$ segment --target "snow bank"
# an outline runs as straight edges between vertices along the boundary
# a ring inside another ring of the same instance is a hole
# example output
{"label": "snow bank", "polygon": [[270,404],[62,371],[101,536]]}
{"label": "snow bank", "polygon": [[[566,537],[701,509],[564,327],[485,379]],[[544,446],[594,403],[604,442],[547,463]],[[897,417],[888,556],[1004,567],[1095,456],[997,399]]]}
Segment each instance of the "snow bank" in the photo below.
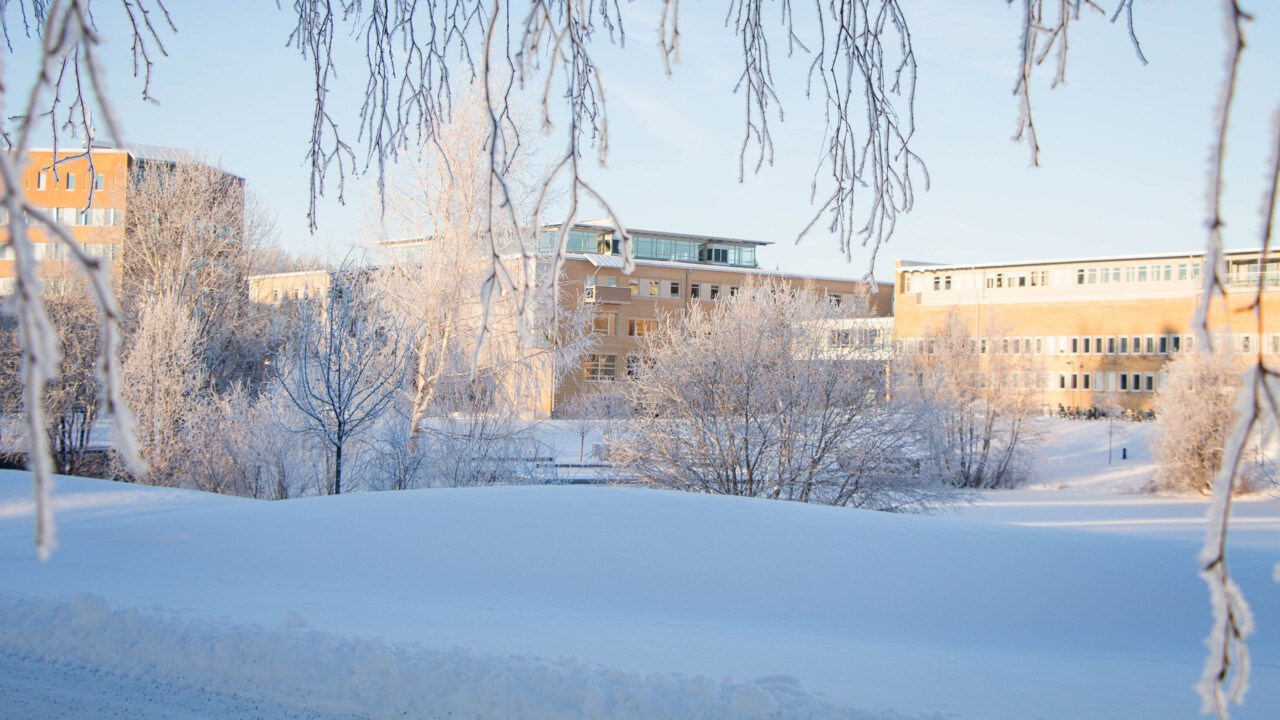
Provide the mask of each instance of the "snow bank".
{"label": "snow bank", "polygon": [[503,655],[456,648],[436,652],[412,643],[390,643],[380,639],[345,638],[305,628],[277,629],[207,620],[193,622],[159,610],[112,610],[100,596],[85,594],[59,601],[12,597],[0,597],[0,645],[45,660],[93,664],[128,678],[197,686],[203,690],[287,706],[294,703],[322,713],[347,713],[372,720],[411,718],[469,719],[516,718],[531,720],[573,717],[600,719],[765,718],[769,717],[886,720],[905,717],[891,712],[857,711],[828,704],[806,692],[796,678],[776,676],[741,682],[675,673],[630,673],[567,659],[554,660],[531,655]]}

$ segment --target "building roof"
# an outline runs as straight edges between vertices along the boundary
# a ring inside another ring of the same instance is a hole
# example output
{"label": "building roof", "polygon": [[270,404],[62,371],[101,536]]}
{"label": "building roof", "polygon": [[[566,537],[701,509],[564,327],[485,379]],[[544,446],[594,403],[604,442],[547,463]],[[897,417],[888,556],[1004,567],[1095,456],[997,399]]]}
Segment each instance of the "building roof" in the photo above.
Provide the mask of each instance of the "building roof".
{"label": "building roof", "polygon": [[[175,164],[182,163],[190,163],[209,164],[202,155],[189,149],[167,146],[133,143],[122,146],[115,145],[108,141],[99,141],[92,144],[92,152],[97,153],[125,153],[135,160]],[[58,147],[59,157],[77,155],[84,152],[84,146]],[[216,168],[227,175],[243,180],[242,176],[222,168]],[[52,152],[54,148],[33,148],[31,152]]]}
{"label": "building roof", "polygon": [[[1055,265],[1133,261],[1168,259],[1172,260],[1202,258],[1206,255],[1204,250],[1182,252],[1122,255],[1079,258],[1064,258],[1040,260],[975,263],[954,263],[948,264],[901,260],[897,262],[896,272],[962,270]],[[1223,250],[1224,256],[1255,255],[1261,253],[1260,248],[1245,250]]]}
{"label": "building roof", "polygon": [[[785,272],[755,267],[689,262],[642,259],[637,258],[634,262],[636,266],[664,267],[704,271],[708,270],[777,277],[828,282],[840,282],[863,283],[867,281],[865,277],[859,278],[826,276]],[[596,267],[612,268],[621,270],[623,265],[621,256],[590,253],[566,253],[567,258],[580,258],[592,263]],[[881,286],[891,286],[893,283],[873,280],[874,284]]]}
{"label": "building roof", "polygon": [[[698,234],[694,234],[642,229],[628,226],[627,230],[629,234],[659,236],[677,239],[707,242],[719,242],[736,244],[761,246],[775,244],[770,241],[764,241]],[[611,231],[615,229],[614,224],[607,220],[578,221],[573,224],[573,228],[588,228],[603,231]],[[544,226],[548,228],[559,228],[562,224],[557,223]]]}

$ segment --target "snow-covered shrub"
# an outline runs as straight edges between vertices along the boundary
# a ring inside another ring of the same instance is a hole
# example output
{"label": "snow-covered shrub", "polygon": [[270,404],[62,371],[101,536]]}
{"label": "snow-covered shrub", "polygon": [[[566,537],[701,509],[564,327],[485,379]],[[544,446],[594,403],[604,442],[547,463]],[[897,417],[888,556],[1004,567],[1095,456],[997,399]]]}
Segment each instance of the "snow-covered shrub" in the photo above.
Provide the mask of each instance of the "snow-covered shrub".
{"label": "snow-covered shrub", "polygon": [[[1215,349],[1210,352],[1183,353],[1168,363],[1155,403],[1157,430],[1151,447],[1158,466],[1157,478],[1145,487],[1149,491],[1209,493],[1222,462],[1225,443],[1238,418],[1236,406],[1246,359],[1231,350],[1229,341],[1213,342]],[[1236,478],[1236,491],[1248,491],[1271,479],[1275,469],[1264,452],[1267,432],[1265,426],[1256,430],[1246,445],[1253,449],[1252,458],[1244,458],[1241,475]]]}
{"label": "snow-covered shrub", "polygon": [[984,333],[973,333],[963,318],[953,311],[941,326],[926,333],[919,352],[903,356],[898,361],[894,391],[899,398],[916,406],[923,417],[920,454],[925,472],[960,488],[1005,488],[1020,485],[1030,476],[1036,440],[1030,420],[1037,413],[1044,374],[1033,353],[1012,351],[1017,348],[1000,332],[997,318],[988,318]]}
{"label": "snow-covered shrub", "polygon": [[853,317],[847,306],[837,306],[807,290],[768,280],[748,285],[711,306],[660,319],[658,332],[646,341],[640,358],[629,369],[634,378],[620,382],[636,411],[633,419],[620,425],[610,449],[613,459],[644,480],[661,487],[889,510],[924,510],[952,499],[954,492],[924,475],[912,453],[918,418],[909,407],[889,399],[886,384],[886,360],[865,349],[832,342],[832,330]]}

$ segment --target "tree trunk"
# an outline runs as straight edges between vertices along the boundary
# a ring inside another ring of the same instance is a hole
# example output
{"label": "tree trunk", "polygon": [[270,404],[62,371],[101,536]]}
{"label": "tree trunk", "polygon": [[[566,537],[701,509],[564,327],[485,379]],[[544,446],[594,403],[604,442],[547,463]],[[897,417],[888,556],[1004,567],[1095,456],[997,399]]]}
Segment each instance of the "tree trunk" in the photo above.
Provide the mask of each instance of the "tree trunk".
{"label": "tree trunk", "polygon": [[341,495],[342,465],[343,446],[340,442],[335,449],[335,472],[334,495]]}

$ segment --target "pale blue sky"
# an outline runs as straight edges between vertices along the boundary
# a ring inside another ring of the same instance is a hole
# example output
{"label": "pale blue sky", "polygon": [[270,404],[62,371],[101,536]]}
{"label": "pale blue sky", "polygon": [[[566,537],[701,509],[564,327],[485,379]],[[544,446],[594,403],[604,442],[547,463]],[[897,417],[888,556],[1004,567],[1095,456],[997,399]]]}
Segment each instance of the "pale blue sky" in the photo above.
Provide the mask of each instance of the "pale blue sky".
{"label": "pale blue sky", "polygon": [[[1138,29],[1150,66],[1138,64],[1124,29],[1092,16],[1073,32],[1067,86],[1050,91],[1048,65],[1033,96],[1042,149],[1041,169],[1029,169],[1027,147],[1009,141],[1017,121],[1012,82],[1017,69],[1018,11],[999,0],[905,0],[919,65],[914,148],[926,161],[933,183],[881,253],[876,276],[886,279],[897,257],[958,263],[1200,249],[1203,245],[1211,119],[1226,52],[1219,3],[1138,0]],[[622,52],[599,50],[610,108],[611,149],[608,168],[588,171],[626,221],[638,227],[776,241],[759,255],[762,266],[815,274],[861,276],[869,254],[860,250],[848,265],[825,233],[811,235],[798,247],[791,242],[810,217],[809,185],[821,142],[821,105],[803,98],[804,57],[789,60],[777,46],[775,62],[787,122],[775,125],[776,165],[737,183],[737,153],[742,134],[742,96],[731,93],[739,71],[735,38],[722,24],[722,3],[683,2],[683,61],[668,81],[656,52],[655,9],[642,2],[625,5],[629,46]],[[171,54],[157,65],[153,94],[162,102],[158,108],[138,101],[126,45],[110,46],[109,80],[130,141],[200,149],[247,179],[274,214],[286,249],[341,253],[356,238],[366,182],[352,185],[346,207],[325,201],[315,237],[306,228],[308,170],[304,164],[311,109],[309,66],[285,43],[293,22],[268,0],[228,0],[220,3],[172,2],[178,34],[166,40]],[[1257,246],[1269,118],[1280,103],[1280,8],[1254,0],[1259,17],[1251,26],[1230,154],[1227,203],[1228,245]],[[4,79],[11,89],[23,88],[34,43],[15,43],[17,54]],[[348,95],[342,122],[354,134],[358,98]],[[358,85],[363,65],[350,61],[339,67],[345,81]],[[104,34],[113,37],[112,20],[102,16]],[[557,135],[546,142],[549,151],[563,144]]]}

